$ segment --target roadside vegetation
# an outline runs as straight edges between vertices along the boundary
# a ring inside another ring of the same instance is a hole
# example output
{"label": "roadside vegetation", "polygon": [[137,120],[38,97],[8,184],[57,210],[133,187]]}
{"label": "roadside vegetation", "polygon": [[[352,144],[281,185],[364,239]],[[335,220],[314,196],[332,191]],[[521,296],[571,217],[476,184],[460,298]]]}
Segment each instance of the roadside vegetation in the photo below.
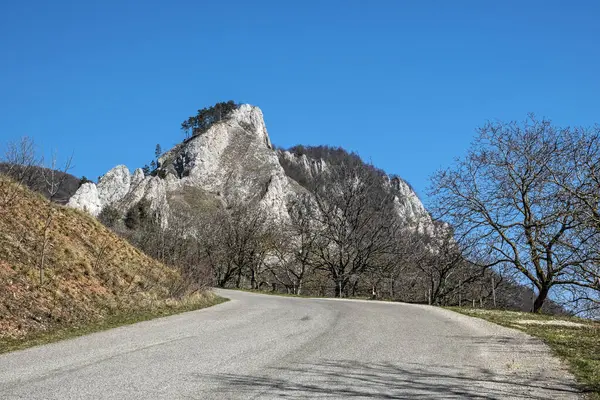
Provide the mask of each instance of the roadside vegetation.
{"label": "roadside vegetation", "polygon": [[595,400],[600,399],[600,323],[580,318],[497,310],[491,310],[451,307],[449,308],[454,311],[471,316],[481,318],[506,327],[517,329],[542,340],[550,347],[553,353],[565,361],[573,374],[581,384],[588,397]]}

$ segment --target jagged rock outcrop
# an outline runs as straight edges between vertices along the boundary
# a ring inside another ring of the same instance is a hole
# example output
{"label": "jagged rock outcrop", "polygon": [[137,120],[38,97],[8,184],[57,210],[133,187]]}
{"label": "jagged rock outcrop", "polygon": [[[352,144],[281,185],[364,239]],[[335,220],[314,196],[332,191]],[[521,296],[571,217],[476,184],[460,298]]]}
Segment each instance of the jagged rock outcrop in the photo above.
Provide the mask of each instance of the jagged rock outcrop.
{"label": "jagged rock outcrop", "polygon": [[69,200],[68,205],[72,207],[84,210],[93,215],[97,216],[106,205],[111,205],[116,203],[123,199],[130,191],[132,178],[127,167],[123,165],[119,165],[107,172],[100,180],[98,184],[88,183],[83,184]]}
{"label": "jagged rock outcrop", "polygon": [[93,188],[88,187],[85,193],[76,193],[69,205],[97,215],[103,207],[110,205],[125,211],[143,198],[149,200],[153,209],[168,217],[171,204],[177,201],[189,204],[186,198],[186,193],[201,191],[203,196],[210,197],[224,205],[249,202],[256,202],[266,209],[275,219],[287,218],[287,199],[299,190],[297,184],[287,177],[271,144],[260,108],[242,104],[228,119],[214,124],[205,132],[188,140],[165,153],[159,159],[159,167],[155,176],[145,176],[141,170],[136,170],[132,176],[125,166],[115,167],[100,179],[95,195]]}
{"label": "jagged rock outcrop", "polygon": [[390,185],[393,189],[395,193],[394,203],[396,211],[400,217],[412,225],[418,226],[422,231],[429,231],[432,226],[432,220],[430,215],[412,188],[403,180],[397,177],[390,178]]}
{"label": "jagged rock outcrop", "polygon": [[[275,221],[288,219],[287,208],[288,202],[300,192],[307,191],[282,166],[282,160],[303,170],[306,176],[314,178],[327,171],[328,166],[325,160],[311,158],[304,154],[296,155],[288,151],[274,150],[268,135],[261,109],[248,105],[242,105],[225,120],[215,123],[205,132],[186,140],[165,153],[158,160],[159,167],[152,176],[145,176],[141,169],[136,169],[133,174],[123,165],[117,166],[105,174],[97,184],[84,184],[71,199],[69,205],[98,215],[103,207],[110,205],[124,212],[142,199],[150,201],[151,208],[161,216],[161,220],[166,223],[173,207],[186,207],[192,210],[201,206],[225,206],[239,203],[254,202],[262,206]],[[432,223],[429,215],[412,189],[402,179],[394,178],[389,180],[389,187],[396,195],[396,211],[410,226],[420,226]]]}
{"label": "jagged rock outcrop", "polygon": [[103,205],[100,200],[96,184],[90,183],[83,183],[80,187],[75,193],[68,201],[68,206],[82,210],[96,216],[101,212]]}
{"label": "jagged rock outcrop", "polygon": [[99,182],[97,186],[99,199],[101,204],[112,204],[122,199],[129,192],[131,183],[131,176],[128,168],[124,165],[119,165],[107,172]]}
{"label": "jagged rock outcrop", "polygon": [[279,156],[288,162],[293,163],[304,169],[307,174],[311,177],[315,177],[326,170],[326,164],[324,160],[320,159],[316,160],[308,157],[304,154],[297,156],[286,150],[279,150]]}
{"label": "jagged rock outcrop", "polygon": [[[405,181],[398,177],[386,177],[387,190],[391,191],[394,195],[395,210],[402,220],[406,223],[407,227],[411,227],[418,230],[423,233],[432,232],[432,221],[431,217],[414,191]],[[320,158],[316,159],[310,157],[305,154],[298,155],[286,150],[278,150],[278,155],[281,161],[286,165],[288,174],[301,181],[306,182],[317,178],[320,174],[327,173],[329,167],[326,161]]]}

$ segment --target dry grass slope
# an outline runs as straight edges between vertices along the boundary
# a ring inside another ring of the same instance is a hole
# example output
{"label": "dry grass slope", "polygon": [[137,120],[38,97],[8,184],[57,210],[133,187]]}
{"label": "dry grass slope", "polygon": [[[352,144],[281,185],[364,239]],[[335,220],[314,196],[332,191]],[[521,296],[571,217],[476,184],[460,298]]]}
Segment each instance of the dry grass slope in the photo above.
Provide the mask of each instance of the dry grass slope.
{"label": "dry grass slope", "polygon": [[[106,228],[94,218],[84,213],[51,203],[41,196],[0,176],[0,186],[17,192],[16,200],[0,209],[0,348],[3,342],[18,340],[66,327],[81,327],[120,315],[135,313],[147,315],[158,310],[177,307],[177,303],[186,302],[185,309],[189,309],[189,292],[178,271],[152,259]],[[44,240],[44,228],[48,213],[52,213],[52,221],[47,232],[47,239],[44,282],[40,283],[39,268]],[[202,301],[207,306],[207,298],[212,294],[204,294]]]}

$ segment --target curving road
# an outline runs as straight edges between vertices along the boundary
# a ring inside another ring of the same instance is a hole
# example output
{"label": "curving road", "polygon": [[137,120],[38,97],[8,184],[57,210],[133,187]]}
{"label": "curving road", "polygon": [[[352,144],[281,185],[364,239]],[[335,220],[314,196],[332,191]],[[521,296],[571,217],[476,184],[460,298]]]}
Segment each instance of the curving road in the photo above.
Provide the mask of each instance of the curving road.
{"label": "curving road", "polygon": [[571,378],[543,344],[519,332],[434,307],[370,301],[289,298],[219,290],[220,294],[232,300],[211,308],[146,322],[0,356],[0,399],[314,399],[427,399],[475,398],[488,399],[569,399],[578,397]]}

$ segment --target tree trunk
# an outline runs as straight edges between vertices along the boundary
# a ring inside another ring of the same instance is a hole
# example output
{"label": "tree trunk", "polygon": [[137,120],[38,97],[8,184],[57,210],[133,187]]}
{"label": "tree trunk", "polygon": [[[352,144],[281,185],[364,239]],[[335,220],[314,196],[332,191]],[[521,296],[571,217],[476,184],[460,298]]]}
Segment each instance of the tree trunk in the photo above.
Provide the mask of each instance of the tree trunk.
{"label": "tree trunk", "polygon": [[217,286],[223,288],[224,288],[231,278],[231,271],[229,270],[225,273],[218,272],[216,277],[217,281]]}
{"label": "tree trunk", "polygon": [[41,253],[41,257],[39,267],[39,277],[40,285],[44,284],[45,271],[44,273],[45,266],[46,252],[49,240],[48,235],[49,230],[52,220],[52,208],[51,208],[46,219],[43,231],[42,246]]}
{"label": "tree trunk", "polygon": [[336,281],[335,290],[335,297],[340,298],[342,297],[344,286],[342,280],[338,280]]}
{"label": "tree trunk", "polygon": [[238,290],[241,286],[241,278],[242,274],[241,273],[241,268],[238,272],[236,282],[236,288],[238,288]]}
{"label": "tree trunk", "polygon": [[550,287],[546,285],[542,285],[542,287],[539,292],[534,302],[533,309],[533,313],[537,313],[541,312],[542,307],[546,299],[549,292]]}
{"label": "tree trunk", "polygon": [[251,269],[251,289],[258,289],[256,281],[256,274],[254,269]]}
{"label": "tree trunk", "polygon": [[[435,283],[433,279],[431,279],[430,282],[430,287],[428,291],[428,304],[430,305],[434,304],[437,300],[437,292],[435,289]],[[439,290],[439,286],[438,284],[438,288]]]}
{"label": "tree trunk", "polygon": [[493,307],[496,308],[497,306],[496,300],[496,296],[495,283],[493,275],[491,278],[492,289],[493,301]]}
{"label": "tree trunk", "polygon": [[45,259],[46,245],[46,241],[45,239],[42,247],[42,251],[40,264],[39,269],[39,279],[40,285],[44,285],[44,277]]}

